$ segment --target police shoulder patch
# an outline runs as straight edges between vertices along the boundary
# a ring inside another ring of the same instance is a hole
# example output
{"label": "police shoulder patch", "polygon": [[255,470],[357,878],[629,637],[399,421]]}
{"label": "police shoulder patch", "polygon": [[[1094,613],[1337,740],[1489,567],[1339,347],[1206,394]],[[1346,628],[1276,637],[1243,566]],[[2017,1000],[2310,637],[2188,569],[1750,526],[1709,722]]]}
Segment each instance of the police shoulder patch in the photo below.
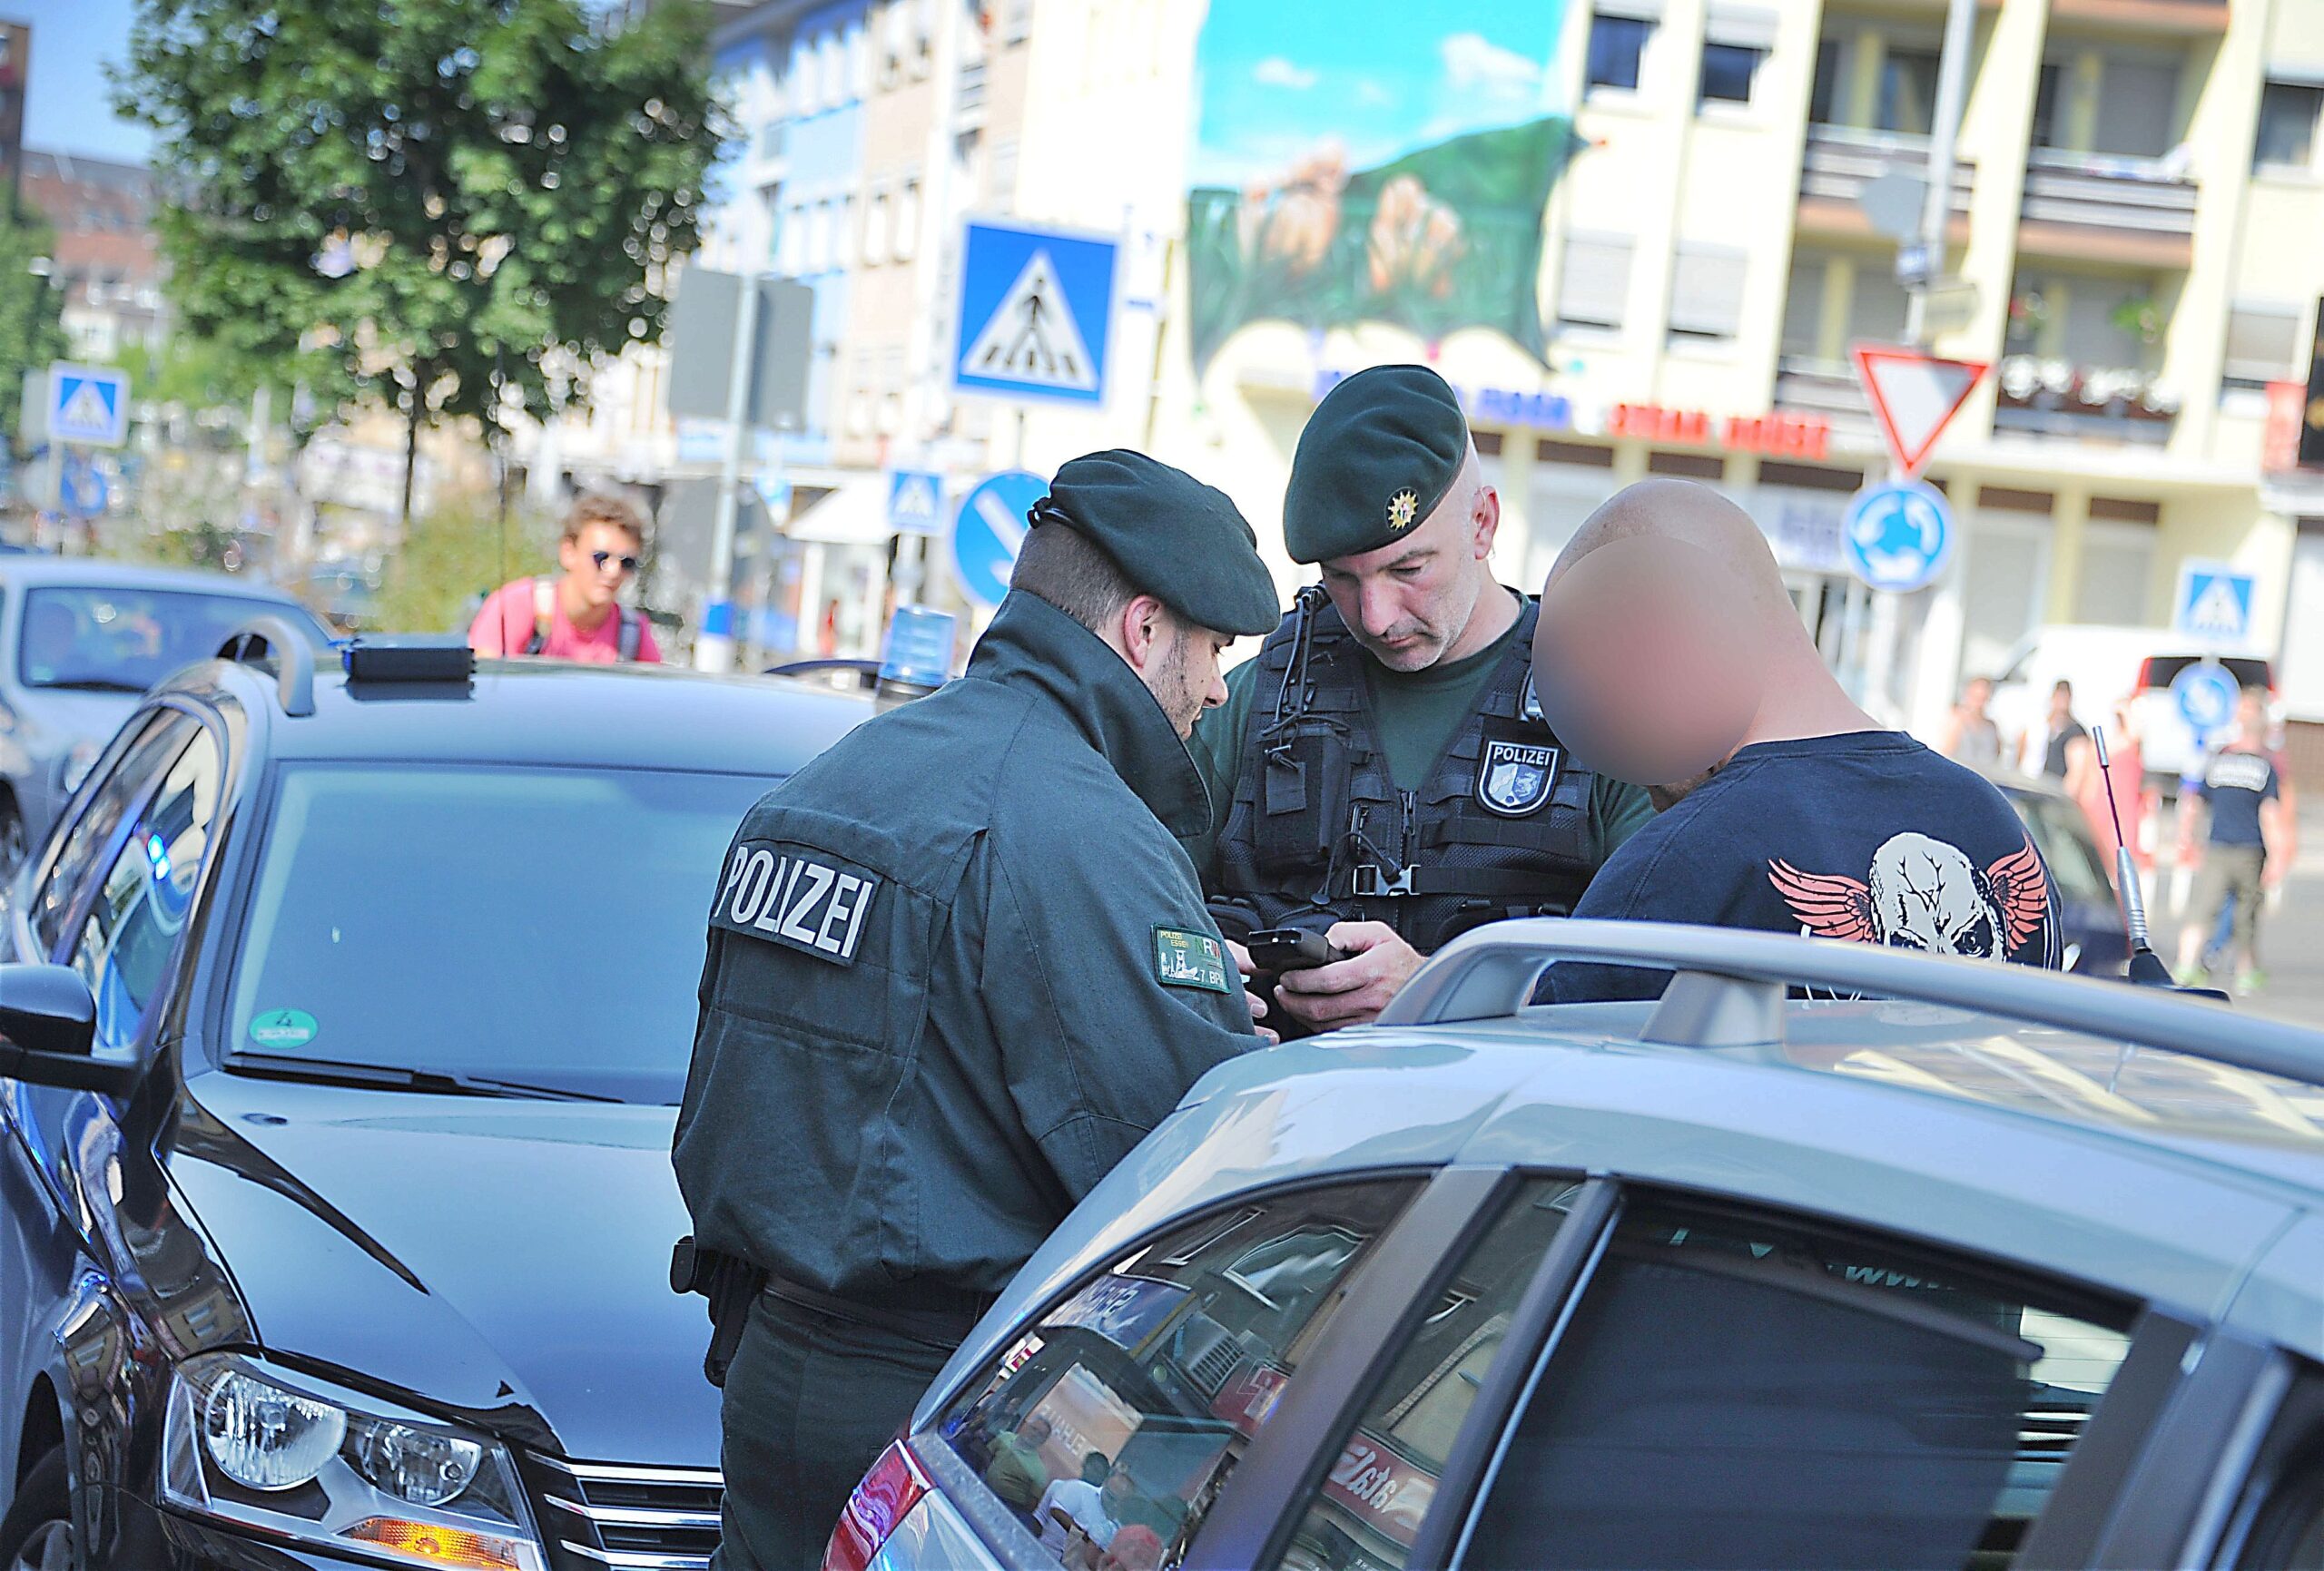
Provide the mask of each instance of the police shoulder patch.
{"label": "police shoulder patch", "polygon": [[1231,971],[1223,944],[1212,935],[1197,931],[1158,926],[1153,928],[1157,979],[1163,985],[1197,988],[1223,994],[1234,991],[1229,980]]}
{"label": "police shoulder patch", "polygon": [[815,849],[746,840],[734,847],[712,917],[713,925],[744,937],[782,945],[832,964],[852,966],[881,879],[865,869]]}

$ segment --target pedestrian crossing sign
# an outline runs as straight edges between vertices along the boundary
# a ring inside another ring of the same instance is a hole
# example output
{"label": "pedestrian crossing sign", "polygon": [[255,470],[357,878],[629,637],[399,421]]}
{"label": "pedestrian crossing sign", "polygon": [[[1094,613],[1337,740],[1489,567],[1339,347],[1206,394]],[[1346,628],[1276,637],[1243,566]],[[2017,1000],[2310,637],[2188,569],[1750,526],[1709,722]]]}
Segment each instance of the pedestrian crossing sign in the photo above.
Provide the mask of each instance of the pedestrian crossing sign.
{"label": "pedestrian crossing sign", "polygon": [[1097,405],[1104,402],[1109,332],[1117,288],[1118,242],[1108,237],[991,221],[970,221],[966,226],[960,285],[953,381],[954,391],[1009,398]]}
{"label": "pedestrian crossing sign", "polygon": [[933,535],[942,533],[945,522],[942,510],[943,476],[932,471],[899,469],[889,472],[888,523],[891,528],[901,533]]}
{"label": "pedestrian crossing sign", "polygon": [[126,372],[115,369],[88,367],[60,361],[50,365],[46,423],[50,439],[63,443],[119,447],[126,438],[130,387]]}
{"label": "pedestrian crossing sign", "polygon": [[2240,646],[2250,641],[2255,580],[2253,574],[2238,571],[2230,564],[2190,560],[2181,565],[2174,604],[2174,631],[2210,646]]}

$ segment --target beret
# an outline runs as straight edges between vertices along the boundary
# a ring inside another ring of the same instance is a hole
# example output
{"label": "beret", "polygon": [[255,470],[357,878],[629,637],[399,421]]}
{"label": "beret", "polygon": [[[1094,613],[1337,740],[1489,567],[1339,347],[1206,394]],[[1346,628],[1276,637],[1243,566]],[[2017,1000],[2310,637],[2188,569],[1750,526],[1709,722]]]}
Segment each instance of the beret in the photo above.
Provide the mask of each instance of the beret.
{"label": "beret", "polygon": [[1298,439],[1284,505],[1284,532],[1287,553],[1297,562],[1312,564],[1367,553],[1393,543],[1432,515],[1449,492],[1465,460],[1470,443],[1469,427],[1456,395],[1441,376],[1424,366],[1405,364],[1372,367],[1344,378],[1321,400]]}
{"label": "beret", "polygon": [[1228,496],[1184,472],[1136,451],[1111,449],[1071,459],[1057,472],[1048,495],[1029,513],[1032,524],[1064,524],[1102,548],[1139,591],[1152,595],[1189,623],[1224,634],[1246,637],[1274,631],[1282,614],[1273,577],[1257,554],[1256,533]]}

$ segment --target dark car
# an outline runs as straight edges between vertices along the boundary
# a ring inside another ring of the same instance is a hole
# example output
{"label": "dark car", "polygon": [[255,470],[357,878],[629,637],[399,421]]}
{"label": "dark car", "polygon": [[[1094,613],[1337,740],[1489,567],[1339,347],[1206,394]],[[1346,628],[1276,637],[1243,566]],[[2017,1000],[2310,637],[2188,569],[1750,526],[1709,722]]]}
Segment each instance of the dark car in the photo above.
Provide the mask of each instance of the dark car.
{"label": "dark car", "polygon": [[2043,782],[2014,778],[1996,782],[2019,814],[2050,872],[2058,904],[2065,968],[2093,975],[2122,976],[2130,957],[2127,932],[2111,877],[2112,853],[2100,848],[2080,807],[2066,794]]}
{"label": "dark car", "polygon": [[254,580],[220,574],[50,555],[17,555],[0,563],[0,879],[13,873],[29,848],[38,845],[102,749],[147,688],[216,650],[233,629],[259,614],[288,617],[320,649],[330,633],[288,594]]}
{"label": "dark car", "polygon": [[754,798],[872,712],[871,702],[776,680],[517,661],[467,669],[465,650],[436,650],[447,680],[373,680],[379,650],[355,645],[346,672],[314,673],[297,628],[275,629],[283,668],[216,661],[192,668],[149,695],[103,756],[57,833],[8,890],[0,1001],[0,1476],[15,1486],[0,1537],[0,1566],[97,1567],[459,1566],[563,1571],[705,1566],[720,1498],[717,1393],[703,1380],[705,1316],[667,1284],[670,1242],[687,1229],[668,1154],[690,1052],[703,924],[728,837]]}

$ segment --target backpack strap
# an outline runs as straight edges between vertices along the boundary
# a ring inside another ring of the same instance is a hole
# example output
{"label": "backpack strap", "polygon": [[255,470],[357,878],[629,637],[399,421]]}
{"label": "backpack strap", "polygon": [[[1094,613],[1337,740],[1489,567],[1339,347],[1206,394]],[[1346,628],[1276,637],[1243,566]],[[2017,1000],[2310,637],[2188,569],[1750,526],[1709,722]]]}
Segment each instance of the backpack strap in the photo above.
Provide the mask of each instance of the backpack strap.
{"label": "backpack strap", "polygon": [[531,584],[534,614],[530,636],[522,653],[527,655],[538,656],[545,648],[549,628],[553,625],[555,586],[546,579],[535,578]]}
{"label": "backpack strap", "polygon": [[643,616],[627,606],[616,604],[615,610],[619,622],[617,639],[618,658],[621,662],[631,663],[637,660],[642,642]]}

